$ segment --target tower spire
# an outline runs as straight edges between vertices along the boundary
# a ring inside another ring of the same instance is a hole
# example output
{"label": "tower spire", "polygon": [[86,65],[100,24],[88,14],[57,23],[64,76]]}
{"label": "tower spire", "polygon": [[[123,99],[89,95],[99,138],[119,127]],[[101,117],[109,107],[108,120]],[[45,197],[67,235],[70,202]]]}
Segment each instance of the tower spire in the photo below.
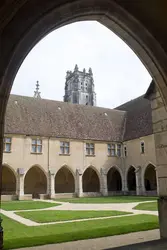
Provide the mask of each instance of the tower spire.
{"label": "tower spire", "polygon": [[36,90],[34,92],[34,98],[36,98],[40,99],[41,98],[40,94],[42,93],[40,92],[39,91],[39,85],[40,87],[39,82],[38,80],[36,83]]}

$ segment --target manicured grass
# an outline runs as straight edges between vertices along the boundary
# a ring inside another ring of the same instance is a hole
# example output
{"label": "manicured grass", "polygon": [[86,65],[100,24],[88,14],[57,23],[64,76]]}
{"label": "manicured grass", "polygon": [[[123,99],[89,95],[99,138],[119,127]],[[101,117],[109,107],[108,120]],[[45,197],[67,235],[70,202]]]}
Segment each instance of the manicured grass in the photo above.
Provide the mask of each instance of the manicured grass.
{"label": "manicured grass", "polygon": [[15,213],[25,218],[41,223],[50,222],[63,221],[79,219],[92,218],[103,217],[114,216],[131,214],[132,213],[117,211],[66,211],[51,210],[47,211],[41,211],[23,212],[17,212]]}
{"label": "manicured grass", "polygon": [[44,202],[38,201],[11,201],[9,202],[2,202],[2,204],[1,208],[8,211],[21,210],[22,210],[39,209],[52,207],[60,205],[61,204],[55,203]]}
{"label": "manicured grass", "polygon": [[4,234],[4,249],[7,249],[23,247],[27,247],[47,244],[64,242],[77,240],[93,238],[122,234],[139,231],[154,229],[159,227],[158,222],[158,217],[151,215],[137,215],[114,218],[102,220],[97,220],[81,222],[70,223],[66,223],[57,225],[48,225],[32,227],[25,226],[21,224],[2,215],[3,220]]}
{"label": "manicured grass", "polygon": [[55,199],[56,201],[60,201],[74,203],[107,203],[126,203],[137,202],[144,201],[157,200],[157,197],[153,197],[135,196],[114,196],[110,197],[92,197],[74,198],[69,198]]}
{"label": "manicured grass", "polygon": [[142,203],[134,207],[133,209],[140,210],[156,211],[158,210],[158,207],[157,202],[150,202],[148,203]]}

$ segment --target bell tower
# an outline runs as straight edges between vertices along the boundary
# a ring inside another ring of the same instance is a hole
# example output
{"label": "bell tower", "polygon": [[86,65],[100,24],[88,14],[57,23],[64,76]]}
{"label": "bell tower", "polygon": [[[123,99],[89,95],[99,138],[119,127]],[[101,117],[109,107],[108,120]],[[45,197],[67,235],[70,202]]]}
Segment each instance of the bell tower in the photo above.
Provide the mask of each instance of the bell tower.
{"label": "bell tower", "polygon": [[68,102],[76,104],[88,105],[92,106],[96,106],[96,95],[94,89],[94,83],[92,70],[90,67],[87,73],[84,67],[83,71],[79,71],[78,65],[76,64],[74,69],[72,73],[72,71],[67,71],[66,76],[65,89],[64,102]]}

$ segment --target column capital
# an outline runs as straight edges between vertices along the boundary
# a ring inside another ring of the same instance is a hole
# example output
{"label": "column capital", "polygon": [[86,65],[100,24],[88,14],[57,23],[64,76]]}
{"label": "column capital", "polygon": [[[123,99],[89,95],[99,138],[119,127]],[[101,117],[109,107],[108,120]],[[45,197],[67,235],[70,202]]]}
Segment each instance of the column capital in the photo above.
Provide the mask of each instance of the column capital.
{"label": "column capital", "polygon": [[54,176],[56,173],[56,169],[52,168],[49,169],[49,174]]}
{"label": "column capital", "polygon": [[25,169],[23,168],[18,168],[17,171],[19,175],[19,176],[23,176],[25,173]]}
{"label": "column capital", "polygon": [[135,173],[138,174],[141,170],[141,166],[137,166],[135,169]]}
{"label": "column capital", "polygon": [[107,171],[108,172],[106,169],[102,168],[100,170],[101,175],[107,175]]}
{"label": "column capital", "polygon": [[81,175],[83,174],[83,170],[82,170],[78,168],[76,170],[76,174]]}

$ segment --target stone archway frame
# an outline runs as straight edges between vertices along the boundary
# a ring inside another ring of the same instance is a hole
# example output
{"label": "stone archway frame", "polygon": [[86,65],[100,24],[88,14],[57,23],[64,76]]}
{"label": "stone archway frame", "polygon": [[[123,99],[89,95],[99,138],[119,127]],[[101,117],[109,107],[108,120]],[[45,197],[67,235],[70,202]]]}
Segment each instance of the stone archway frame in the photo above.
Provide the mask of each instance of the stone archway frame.
{"label": "stone archway frame", "polygon": [[67,164],[63,164],[62,167],[61,165],[59,169],[56,169],[54,176],[54,182],[56,177],[56,176],[60,169],[61,171],[62,168],[66,168],[68,170],[70,170],[68,171],[72,174],[74,181],[74,193],[76,193],[76,175],[72,168],[73,167],[71,167]]}
{"label": "stone archway frame", "polygon": [[[20,35],[20,39],[16,42],[14,47],[12,46],[13,50],[8,49],[11,54],[7,56],[6,64],[3,67],[7,69],[3,72],[2,87],[5,91],[3,95],[8,96],[13,83],[14,78],[21,64],[26,56],[35,45],[44,37],[52,31],[63,26],[77,21],[90,20],[96,20],[110,29],[126,42],[129,46],[138,56],[142,61],[158,85],[160,92],[163,97],[163,100],[167,101],[167,97],[163,93],[166,88],[167,78],[166,70],[167,58],[162,48],[153,36],[148,31],[145,27],[125,10],[114,2],[107,0],[99,0],[95,2],[90,0],[80,0],[60,5],[52,8],[46,12],[42,11],[34,23],[29,25],[22,35],[22,32]],[[6,105],[7,101],[5,99],[3,105]],[[25,27],[23,22],[21,25]],[[11,25],[16,24],[11,22]],[[5,40],[3,44],[6,45]]]}
{"label": "stone archway frame", "polygon": [[109,167],[106,169],[106,176],[107,176],[109,171],[112,169],[116,169],[119,173],[121,178],[122,190],[120,191],[123,191],[124,187],[124,178],[123,174],[122,169],[117,166],[118,165],[114,165]]}
{"label": "stone archway frame", "polygon": [[102,187],[101,176],[99,171],[94,165],[90,165],[88,166],[83,170],[82,175],[82,184],[83,182],[83,177],[86,170],[90,168],[90,169],[94,170],[97,175],[99,183],[99,194],[101,191]]}
{"label": "stone archway frame", "polygon": [[46,179],[46,194],[48,194],[49,184],[49,177],[47,173],[44,169],[44,168],[39,165],[39,164],[35,164],[33,165],[28,169],[26,169],[26,170],[23,177],[24,186],[25,188],[25,180],[26,176],[29,171],[30,170],[35,167],[39,168],[40,170],[44,175]]}
{"label": "stone archway frame", "polygon": [[[7,163],[3,163],[2,166],[3,168],[3,166],[7,168],[11,171],[15,178],[15,194],[17,194],[18,184],[18,175],[16,171],[15,171],[13,167],[11,167],[11,165]],[[2,177],[3,179],[3,176]]]}

